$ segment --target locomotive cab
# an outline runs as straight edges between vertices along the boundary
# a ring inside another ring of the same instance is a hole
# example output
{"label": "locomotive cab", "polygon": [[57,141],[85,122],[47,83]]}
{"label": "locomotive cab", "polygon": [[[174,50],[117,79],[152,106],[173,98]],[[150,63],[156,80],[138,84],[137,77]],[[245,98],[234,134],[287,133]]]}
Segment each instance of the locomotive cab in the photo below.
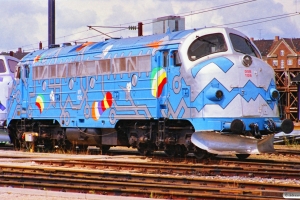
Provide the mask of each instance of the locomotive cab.
{"label": "locomotive cab", "polygon": [[[193,92],[191,102],[198,102],[198,108],[195,108],[193,116],[198,116],[198,122],[195,128],[196,132],[192,136],[192,142],[198,147],[211,153],[224,154],[230,153],[245,154],[249,154],[267,152],[273,152],[273,137],[268,135],[282,131],[286,133],[292,132],[293,128],[293,122],[288,119],[280,121],[277,107],[278,103],[279,93],[276,89],[275,80],[275,76],[272,68],[261,60],[261,55],[253,43],[244,35],[232,29],[214,29],[216,33],[208,33],[206,28],[201,35],[201,30],[186,39],[186,43],[180,48],[181,57],[186,57],[184,64],[194,79],[189,83]],[[212,131],[218,132],[217,134]]]}

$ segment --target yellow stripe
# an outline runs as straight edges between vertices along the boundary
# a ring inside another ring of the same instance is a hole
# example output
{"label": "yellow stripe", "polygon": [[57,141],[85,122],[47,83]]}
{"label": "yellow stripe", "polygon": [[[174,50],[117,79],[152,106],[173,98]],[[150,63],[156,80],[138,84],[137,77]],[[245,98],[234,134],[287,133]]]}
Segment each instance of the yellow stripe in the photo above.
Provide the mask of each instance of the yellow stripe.
{"label": "yellow stripe", "polygon": [[166,76],[166,72],[165,71],[159,76],[158,81],[158,85],[160,85],[163,80]]}
{"label": "yellow stripe", "polygon": [[106,99],[106,94],[103,100],[105,109],[108,109],[109,107],[109,105]]}

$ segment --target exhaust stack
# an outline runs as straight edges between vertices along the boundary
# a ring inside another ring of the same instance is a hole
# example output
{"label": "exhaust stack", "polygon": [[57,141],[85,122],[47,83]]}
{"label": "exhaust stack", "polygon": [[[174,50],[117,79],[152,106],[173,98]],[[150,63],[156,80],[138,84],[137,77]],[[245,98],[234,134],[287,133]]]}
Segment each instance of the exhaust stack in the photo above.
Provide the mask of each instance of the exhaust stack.
{"label": "exhaust stack", "polygon": [[48,47],[52,46],[51,45],[51,44],[55,44],[55,0],[48,0]]}

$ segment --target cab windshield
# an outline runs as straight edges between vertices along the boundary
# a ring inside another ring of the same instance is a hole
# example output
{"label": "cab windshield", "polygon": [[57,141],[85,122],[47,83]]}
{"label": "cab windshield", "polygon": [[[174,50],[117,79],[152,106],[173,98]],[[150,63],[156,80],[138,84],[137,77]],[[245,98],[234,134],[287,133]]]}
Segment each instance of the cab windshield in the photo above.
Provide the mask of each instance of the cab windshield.
{"label": "cab windshield", "polygon": [[18,62],[13,60],[8,59],[8,63],[10,71],[13,73],[14,73],[16,69],[16,64],[17,66]]}
{"label": "cab windshield", "polygon": [[0,59],[0,73],[5,73],[6,71],[6,67],[4,61],[5,60]]}
{"label": "cab windshield", "polygon": [[219,52],[223,52],[227,51],[227,47],[223,34],[219,33],[214,33],[216,34],[211,34],[202,36],[200,37],[196,36],[196,40],[194,41],[193,41],[188,50],[188,58],[192,61],[196,60],[202,57],[215,53]]}
{"label": "cab windshield", "polygon": [[238,35],[230,33],[230,37],[234,50],[237,52],[250,55],[250,56],[254,56],[260,58],[260,56],[258,52],[255,47],[251,44],[250,40],[247,39]]}

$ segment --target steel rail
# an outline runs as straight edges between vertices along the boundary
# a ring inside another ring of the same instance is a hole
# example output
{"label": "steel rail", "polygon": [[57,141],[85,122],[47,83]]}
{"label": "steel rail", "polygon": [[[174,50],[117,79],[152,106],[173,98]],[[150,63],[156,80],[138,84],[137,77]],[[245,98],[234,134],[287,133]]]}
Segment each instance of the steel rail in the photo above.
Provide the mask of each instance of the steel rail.
{"label": "steel rail", "polygon": [[[262,187],[263,183],[259,183],[260,189],[247,188],[245,183],[240,183],[234,180],[232,182],[228,181],[214,180],[208,185],[209,180],[201,179],[196,177],[190,178],[184,178],[184,183],[180,184],[174,180],[178,180],[182,181],[182,177],[168,176],[164,176],[137,174],[132,174],[116,172],[103,172],[87,170],[54,168],[43,168],[35,166],[6,166],[1,165],[1,173],[0,184],[5,186],[18,185],[24,187],[43,189],[60,190],[68,191],[87,192],[95,191],[95,193],[110,192],[114,192],[149,195],[153,194],[181,198],[183,197],[206,198],[216,197],[224,199],[256,199],[277,198],[282,197],[284,191],[299,191],[300,187],[286,185],[282,186],[283,190],[278,191],[278,187],[273,190]],[[152,178],[152,182],[147,179]],[[222,198],[224,194],[227,198]]]}
{"label": "steel rail", "polygon": [[190,164],[168,163],[164,163],[124,161],[92,160],[94,161],[82,160],[35,160],[36,163],[43,165],[56,166],[79,167],[85,167],[95,169],[129,170],[141,173],[169,174],[190,175],[201,175],[214,176],[218,175],[223,176],[234,176],[257,177],[265,178],[286,179],[300,179],[300,163],[293,162],[289,163],[285,162],[268,163],[262,162],[254,162],[222,161],[217,164]]}

